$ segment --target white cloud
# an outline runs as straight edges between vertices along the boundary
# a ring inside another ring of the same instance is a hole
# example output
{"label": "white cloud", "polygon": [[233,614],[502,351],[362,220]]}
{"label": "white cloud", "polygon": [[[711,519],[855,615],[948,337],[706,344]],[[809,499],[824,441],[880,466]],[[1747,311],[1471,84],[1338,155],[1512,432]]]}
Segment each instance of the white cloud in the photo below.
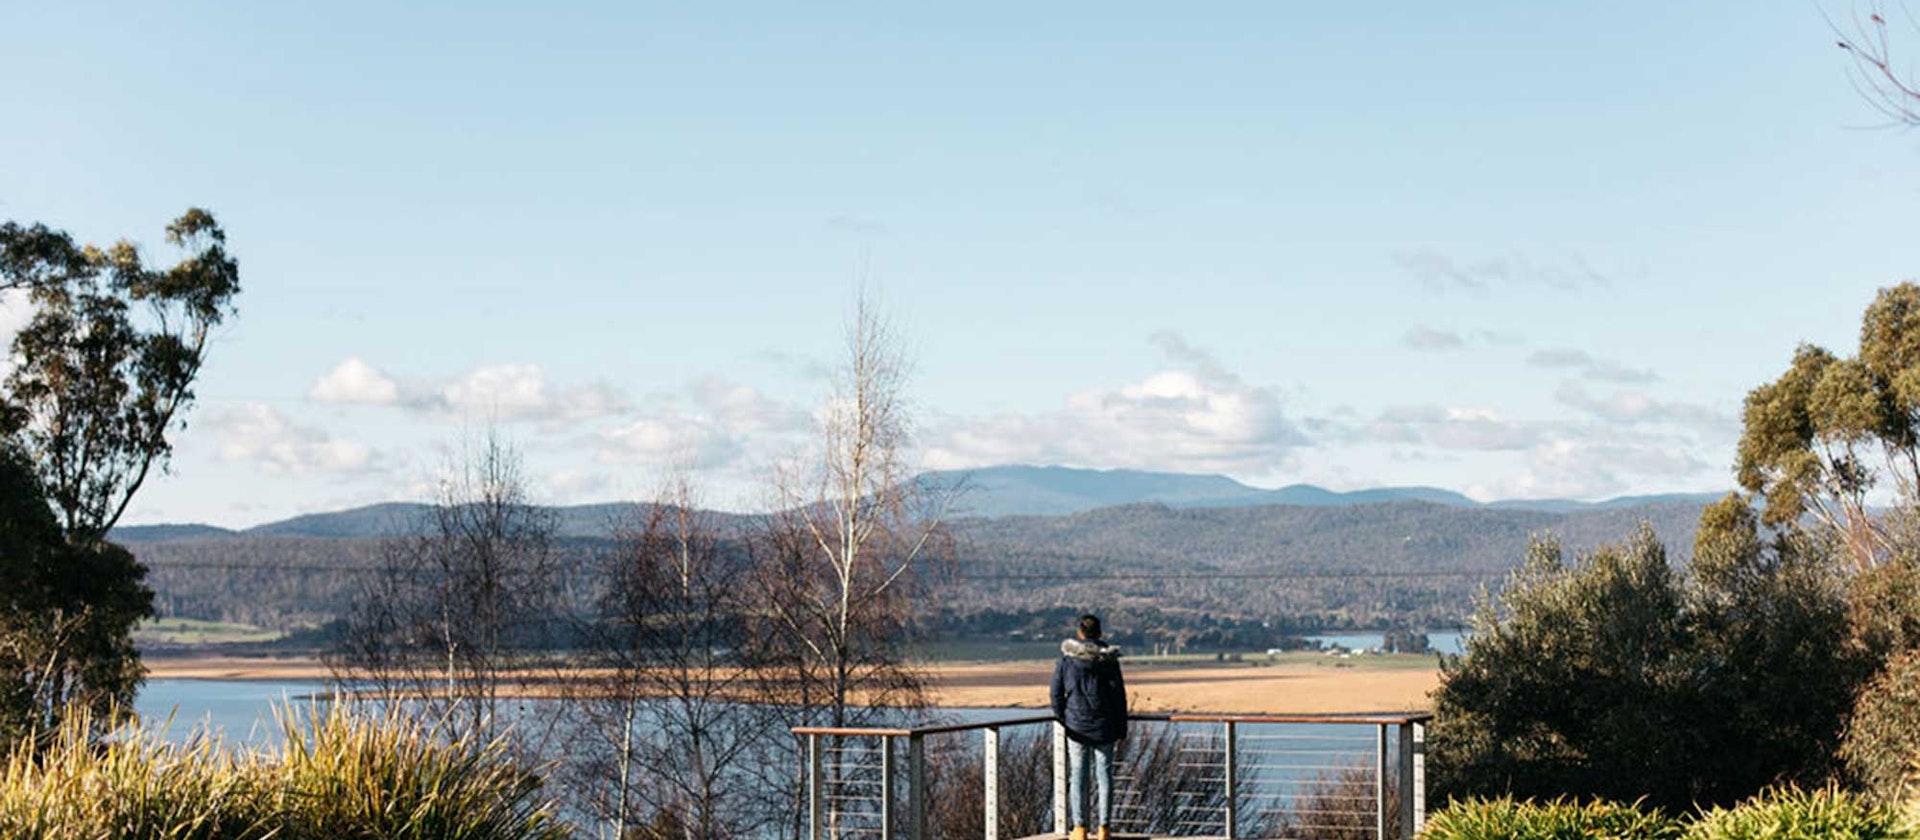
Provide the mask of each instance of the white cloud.
{"label": "white cloud", "polygon": [[1542,432],[1538,425],[1508,421],[1490,409],[1450,407],[1427,404],[1389,407],[1364,428],[1365,436],[1375,442],[1399,444],[1423,442],[1441,449],[1476,451],[1499,451],[1527,449],[1541,441]]}
{"label": "white cloud", "polygon": [[1726,423],[1726,418],[1706,407],[1687,403],[1661,401],[1639,391],[1617,391],[1603,397],[1593,395],[1574,382],[1565,382],[1555,391],[1555,399],[1562,404],[1614,424],[1672,423],[1707,426]]}
{"label": "white cloud", "polygon": [[714,423],[735,435],[780,434],[803,432],[811,426],[811,419],[808,413],[795,407],[773,400],[754,388],[718,377],[707,377],[694,382],[689,389],[694,406],[712,419]]}
{"label": "white cloud", "polygon": [[1173,368],[1115,388],[1083,390],[1068,396],[1064,409],[1031,415],[1005,414],[981,418],[948,417],[939,422],[925,453],[928,467],[961,468],[1007,463],[1032,463],[1195,471],[1267,472],[1277,467],[1306,438],[1289,418],[1275,389],[1247,385],[1208,354],[1173,333],[1160,333],[1150,338],[1166,355]]}
{"label": "white cloud", "polygon": [[29,291],[22,289],[0,290],[0,377],[8,374],[14,367],[14,357],[10,350],[13,337],[31,321],[34,313]]}
{"label": "white cloud", "polygon": [[609,464],[641,464],[659,466],[675,465],[697,470],[707,470],[726,466],[738,459],[744,451],[743,442],[723,428],[701,419],[671,413],[641,418],[599,433],[598,461]]}
{"label": "white cloud", "polygon": [[334,439],[323,430],[294,424],[273,407],[257,403],[244,403],[212,415],[207,425],[219,441],[219,455],[223,460],[254,463],[270,474],[299,476],[313,473],[342,474],[366,473],[378,469],[377,459],[372,449],[364,444]]}
{"label": "white cloud", "polygon": [[1533,366],[1554,369],[1571,369],[1577,371],[1586,379],[1624,384],[1642,384],[1655,382],[1660,379],[1659,375],[1650,369],[1632,368],[1615,361],[1597,358],[1583,351],[1567,348],[1552,348],[1535,351],[1528,358],[1528,363]]}
{"label": "white cloud", "polygon": [[604,471],[587,469],[558,469],[547,474],[543,483],[545,491],[544,497],[554,504],[576,504],[612,498],[616,489],[612,475]]}
{"label": "white cloud", "polygon": [[311,386],[307,397],[320,403],[396,406],[418,413],[490,419],[505,422],[525,421],[561,424],[616,415],[628,407],[626,399],[608,384],[597,383],[565,388],[550,386],[544,369],[534,364],[480,365],[444,382],[401,383],[356,356],[334,367]]}
{"label": "white cloud", "polygon": [[399,403],[401,398],[400,386],[396,382],[360,358],[355,356],[344,361],[318,379],[309,389],[308,398],[316,402],[341,404],[392,405]]}
{"label": "white cloud", "polygon": [[1594,499],[1617,495],[1647,486],[1647,478],[1668,486],[1690,481],[1696,484],[1710,477],[1712,467],[1680,447],[1653,441],[1566,438],[1550,441],[1528,452],[1523,470],[1493,488],[1492,495],[1513,498],[1573,498]]}

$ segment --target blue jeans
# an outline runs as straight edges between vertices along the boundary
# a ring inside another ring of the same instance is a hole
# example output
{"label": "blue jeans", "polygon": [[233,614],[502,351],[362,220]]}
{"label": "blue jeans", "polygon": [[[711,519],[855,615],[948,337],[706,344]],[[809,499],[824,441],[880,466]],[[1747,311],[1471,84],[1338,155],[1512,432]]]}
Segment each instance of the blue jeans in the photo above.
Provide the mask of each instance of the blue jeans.
{"label": "blue jeans", "polygon": [[[1070,826],[1109,827],[1111,817],[1112,773],[1115,742],[1090,746],[1069,738],[1067,742],[1068,750],[1068,810]],[[1093,755],[1092,768],[1095,784],[1095,822],[1089,823],[1087,816],[1087,772],[1089,768],[1086,759],[1088,751]]]}

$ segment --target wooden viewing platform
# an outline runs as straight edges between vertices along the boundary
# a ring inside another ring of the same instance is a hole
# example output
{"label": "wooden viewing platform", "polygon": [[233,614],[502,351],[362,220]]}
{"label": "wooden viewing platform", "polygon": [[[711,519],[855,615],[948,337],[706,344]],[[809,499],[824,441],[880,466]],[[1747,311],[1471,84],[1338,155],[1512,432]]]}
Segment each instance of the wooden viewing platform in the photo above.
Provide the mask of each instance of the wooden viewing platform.
{"label": "wooden viewing platform", "polygon": [[[1347,837],[1362,832],[1383,840],[1412,838],[1425,823],[1424,731],[1430,712],[1369,714],[1285,715],[1183,713],[1131,715],[1135,726],[1129,744],[1146,740],[1140,751],[1154,754],[1146,759],[1124,754],[1115,761],[1114,837],[1126,840],[1224,840],[1338,832]],[[1039,727],[1051,734],[1051,832],[1026,835],[1018,840],[1056,840],[1067,836],[1067,738],[1049,714],[966,723],[918,727],[795,727],[792,732],[806,739],[808,840],[863,838],[924,840],[931,837],[928,756],[932,739],[948,758],[980,761],[978,816],[985,840],[1015,840],[1000,834],[1002,732]],[[978,733],[977,759],[960,754],[973,752],[966,736]],[[1137,768],[1156,774],[1146,782],[1134,773]],[[1158,762],[1151,768],[1132,767],[1136,761]]]}

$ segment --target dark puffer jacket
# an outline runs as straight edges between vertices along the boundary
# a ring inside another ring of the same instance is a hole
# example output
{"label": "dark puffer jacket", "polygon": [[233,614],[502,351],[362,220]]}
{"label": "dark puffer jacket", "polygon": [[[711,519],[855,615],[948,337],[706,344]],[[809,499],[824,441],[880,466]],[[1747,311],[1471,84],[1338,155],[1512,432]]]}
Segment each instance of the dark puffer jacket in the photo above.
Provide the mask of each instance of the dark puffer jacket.
{"label": "dark puffer jacket", "polygon": [[1100,641],[1073,638],[1062,641],[1062,653],[1052,681],[1051,696],[1054,717],[1063,724],[1069,737],[1085,743],[1103,744],[1125,739],[1128,731],[1128,711],[1125,685],[1119,662],[1120,648]]}

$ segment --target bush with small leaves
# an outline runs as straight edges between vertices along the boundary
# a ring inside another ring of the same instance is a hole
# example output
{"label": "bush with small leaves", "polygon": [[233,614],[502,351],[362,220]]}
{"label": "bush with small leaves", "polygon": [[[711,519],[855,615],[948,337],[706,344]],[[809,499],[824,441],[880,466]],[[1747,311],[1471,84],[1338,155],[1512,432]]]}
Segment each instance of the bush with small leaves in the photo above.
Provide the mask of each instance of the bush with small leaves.
{"label": "bush with small leaves", "polygon": [[1920,834],[1911,819],[1891,806],[1873,803],[1858,795],[1830,787],[1811,790],[1787,787],[1770,789],[1730,809],[1716,808],[1703,813],[1691,824],[1683,840],[1915,840]]}
{"label": "bush with small leaves", "polygon": [[1582,803],[1562,798],[1542,804],[1504,797],[1493,799],[1461,799],[1433,816],[1419,836],[1419,840],[1673,840],[1680,837],[1683,827],[1658,810],[1639,805],[1599,801]]}

